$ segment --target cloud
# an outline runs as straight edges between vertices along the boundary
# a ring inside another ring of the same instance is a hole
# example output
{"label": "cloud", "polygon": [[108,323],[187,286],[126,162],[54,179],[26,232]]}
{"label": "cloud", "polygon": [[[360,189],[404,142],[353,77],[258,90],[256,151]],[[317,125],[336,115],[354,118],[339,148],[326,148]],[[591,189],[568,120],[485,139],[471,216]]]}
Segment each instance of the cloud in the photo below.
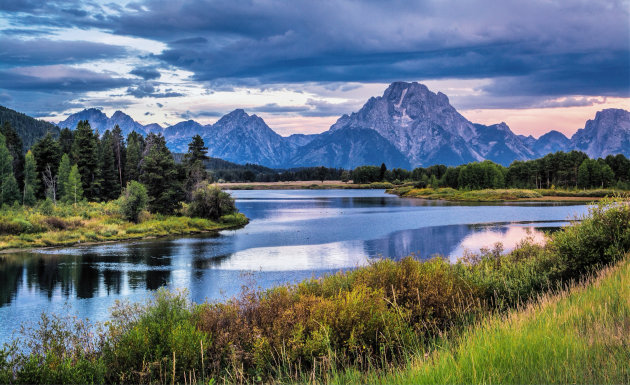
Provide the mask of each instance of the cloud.
{"label": "cloud", "polygon": [[[358,2],[347,0],[328,2],[295,1],[289,6],[278,0],[264,2],[182,0],[145,2],[141,12],[122,14],[114,19],[116,32],[160,40],[169,44],[169,48],[156,57],[169,64],[193,72],[196,80],[222,84],[247,85],[312,82],[389,82],[395,80],[513,77],[516,82],[526,83],[526,87],[505,87],[513,93],[528,95],[583,94],[628,95],[630,62],[628,10],[623,1],[612,1],[605,5],[577,1],[555,2],[539,2],[505,1],[500,3],[464,4],[456,1],[390,2]],[[506,92],[500,87],[486,89],[490,93]],[[593,64],[588,70],[583,65],[590,60]]]}
{"label": "cloud", "polygon": [[128,55],[126,48],[121,46],[83,41],[60,41],[45,39],[24,40],[4,37],[0,37],[0,63],[4,66],[35,66],[59,64],[76,64],[92,60],[107,59],[115,59]]}
{"label": "cloud", "polygon": [[23,67],[18,67],[7,70],[0,70],[0,88],[18,91],[35,91],[61,93],[95,91],[106,90],[126,86],[130,84],[130,80],[124,78],[114,77],[108,74],[95,72],[85,69],[65,66],[63,65],[53,65],[51,66]]}
{"label": "cloud", "polygon": [[[472,100],[484,105],[522,108],[569,95],[630,97],[630,11],[625,0],[612,0],[607,2],[520,0],[465,2],[456,0],[390,1],[386,2],[346,0],[326,1],[295,0],[288,3],[283,0],[144,0],[123,4],[108,4],[94,1],[60,0],[50,2],[16,0],[0,3],[0,14],[7,19],[9,27],[94,29],[126,37],[138,37],[164,43],[167,48],[151,57],[163,66],[192,72],[192,79],[214,90],[228,91],[241,87],[266,87],[279,84],[322,84],[335,92],[349,92],[357,85],[345,87],[344,83],[387,83],[398,80],[491,79]],[[27,55],[0,56],[0,66],[33,65],[39,58],[46,64],[65,64],[116,53],[106,46],[94,46],[82,51],[68,43],[68,52],[77,52],[67,59],[51,51],[48,56],[26,46],[16,46],[16,52],[23,50]],[[305,105],[302,111],[269,103],[258,108],[274,113],[317,114],[323,115],[345,106]],[[128,86],[128,93],[136,98],[167,97],[178,92],[156,90],[156,85],[136,83]],[[158,67],[138,67],[130,73],[146,80],[157,80]],[[132,52],[119,52],[130,57]]]}
{"label": "cloud", "polygon": [[158,79],[161,75],[159,71],[154,67],[139,67],[129,72],[132,74],[140,77],[144,79],[145,80],[151,80]]}
{"label": "cloud", "polygon": [[145,83],[132,87],[127,88],[127,94],[133,96],[137,98],[147,98],[145,97],[159,98],[180,97],[185,95],[181,93],[175,92],[168,90],[165,92],[160,92],[153,84],[149,83]]}

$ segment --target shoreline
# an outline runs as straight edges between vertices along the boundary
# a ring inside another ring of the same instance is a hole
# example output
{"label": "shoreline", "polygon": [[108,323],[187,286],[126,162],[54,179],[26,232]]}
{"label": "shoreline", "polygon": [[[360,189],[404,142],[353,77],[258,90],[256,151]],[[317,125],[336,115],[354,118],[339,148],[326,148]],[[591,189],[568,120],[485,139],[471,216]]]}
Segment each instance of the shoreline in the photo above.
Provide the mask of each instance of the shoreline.
{"label": "shoreline", "polygon": [[[118,243],[134,241],[141,241],[150,240],[173,237],[182,237],[203,234],[217,234],[221,231],[228,230],[234,230],[245,227],[249,222],[249,218],[238,216],[242,222],[238,223],[224,223],[215,228],[199,229],[199,228],[170,233],[160,234],[153,234],[123,237],[115,239],[111,239],[88,241],[83,242],[79,240],[75,242],[61,243],[39,246],[24,245],[26,247],[11,247],[0,249],[0,259],[7,254],[20,253],[24,252],[37,253],[37,250],[44,250],[70,248]],[[184,217],[188,219],[194,218]],[[40,233],[43,235],[48,233]]]}
{"label": "shoreline", "polygon": [[415,188],[412,186],[400,186],[391,189],[387,189],[386,192],[403,198],[422,199],[429,200],[438,200],[452,202],[478,202],[476,203],[508,202],[582,202],[586,203],[599,201],[603,199],[612,197],[616,194],[628,194],[628,191],[604,190],[586,190],[574,191],[510,189],[458,190],[450,188]]}
{"label": "shoreline", "polygon": [[367,184],[355,184],[351,182],[335,181],[327,180],[323,182],[316,179],[316,181],[298,181],[276,182],[235,182],[215,183],[223,190],[298,190],[305,189],[309,190],[326,189],[391,189],[396,186],[388,182],[378,182]]}
{"label": "shoreline", "polygon": [[194,231],[180,234],[172,234],[154,235],[143,237],[124,238],[113,240],[78,242],[70,244],[44,246],[38,247],[16,248],[0,249],[0,260],[3,254],[9,254],[25,252],[30,253],[37,253],[37,250],[48,250],[80,247],[87,246],[94,246],[127,242],[134,241],[147,241],[172,237],[175,238],[180,238],[188,236],[217,233],[226,230],[236,230],[245,227],[248,223],[235,225],[214,229]]}

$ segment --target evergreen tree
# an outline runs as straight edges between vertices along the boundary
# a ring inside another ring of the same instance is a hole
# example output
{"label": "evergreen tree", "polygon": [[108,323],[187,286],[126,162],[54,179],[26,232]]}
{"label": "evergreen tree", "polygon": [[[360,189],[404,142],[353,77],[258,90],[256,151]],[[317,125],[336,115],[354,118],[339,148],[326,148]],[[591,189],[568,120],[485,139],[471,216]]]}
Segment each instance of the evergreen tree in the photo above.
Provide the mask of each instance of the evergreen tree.
{"label": "evergreen tree", "polygon": [[193,164],[198,161],[203,161],[211,159],[207,155],[208,149],[200,135],[197,134],[193,137],[191,142],[188,145],[188,151],[184,158],[185,162],[188,163]]}
{"label": "evergreen tree", "polygon": [[37,176],[35,157],[31,151],[28,151],[25,157],[24,178],[23,201],[23,205],[33,206],[36,202],[36,197],[35,195],[37,188],[39,180]]}
{"label": "evergreen tree", "polygon": [[70,159],[68,155],[64,153],[61,159],[60,164],[58,168],[58,175],[57,179],[58,193],[59,199],[63,202],[69,202],[69,192],[68,187],[69,177],[71,169]]}
{"label": "evergreen tree", "polygon": [[148,196],[149,209],[154,212],[165,214],[172,214],[178,206],[182,196],[182,189],[179,181],[177,177],[178,173],[172,155],[166,146],[165,140],[163,136],[150,133],[146,140],[146,145],[142,162],[141,182],[146,186]]}
{"label": "evergreen tree", "polygon": [[68,128],[65,128],[60,131],[59,140],[60,147],[62,155],[64,153],[70,155],[72,152],[72,147],[74,139],[74,135],[72,131]]}
{"label": "evergreen tree", "polygon": [[121,191],[119,175],[116,165],[116,161],[114,151],[114,142],[112,134],[108,129],[104,134],[100,142],[99,166],[100,174],[101,186],[99,197],[102,200],[110,200],[118,198],[120,195]]}
{"label": "evergreen tree", "polygon": [[205,168],[204,161],[210,159],[207,155],[208,149],[200,135],[195,135],[192,139],[188,146],[188,151],[184,157],[184,167],[185,177],[184,188],[186,192],[186,196],[189,201],[192,199],[192,193],[195,188],[200,182],[209,178],[209,176]]}
{"label": "evergreen tree", "polygon": [[12,204],[15,202],[19,202],[20,198],[19,188],[15,177],[12,172],[3,180],[2,187],[2,202],[6,204]]}
{"label": "evergreen tree", "polygon": [[136,180],[137,182],[140,178],[140,165],[141,163],[145,145],[144,138],[139,134],[133,131],[128,135],[127,142],[126,155],[124,173],[126,181]]}
{"label": "evergreen tree", "polygon": [[70,173],[68,177],[67,186],[66,184],[68,201],[75,204],[79,201],[83,199],[83,192],[82,179],[77,165],[76,164],[72,166]]}
{"label": "evergreen tree", "polygon": [[13,159],[13,171],[19,187],[23,185],[23,170],[24,166],[23,159],[23,141],[8,121],[5,121],[0,129],[0,133],[5,137],[7,147]]}
{"label": "evergreen tree", "polygon": [[119,179],[119,186],[122,188],[125,184],[125,177],[124,172],[126,153],[125,143],[123,138],[122,131],[117,124],[112,131],[112,136],[113,150],[115,161],[115,167],[117,171]]}
{"label": "evergreen tree", "polygon": [[36,195],[43,198],[45,194],[45,186],[43,182],[43,176],[46,170],[50,168],[52,174],[56,176],[58,165],[60,164],[61,156],[60,148],[58,142],[54,139],[50,133],[49,133],[41,139],[33,146],[32,150],[35,160],[37,176],[40,182],[33,185],[37,186],[36,191]]}
{"label": "evergreen tree", "polygon": [[81,176],[83,190],[87,199],[92,200],[98,198],[97,194],[100,188],[100,184],[98,178],[98,153],[97,151],[98,137],[92,130],[88,121],[80,121],[74,134],[74,139],[72,147],[72,157],[75,164],[77,165],[79,173]]}
{"label": "evergreen tree", "polygon": [[14,201],[19,200],[19,191],[15,177],[13,173],[13,160],[9,150],[6,145],[6,140],[4,135],[0,134],[0,204],[12,204]]}
{"label": "evergreen tree", "polygon": [[380,167],[379,179],[380,181],[384,181],[387,170],[385,163],[382,163]]}

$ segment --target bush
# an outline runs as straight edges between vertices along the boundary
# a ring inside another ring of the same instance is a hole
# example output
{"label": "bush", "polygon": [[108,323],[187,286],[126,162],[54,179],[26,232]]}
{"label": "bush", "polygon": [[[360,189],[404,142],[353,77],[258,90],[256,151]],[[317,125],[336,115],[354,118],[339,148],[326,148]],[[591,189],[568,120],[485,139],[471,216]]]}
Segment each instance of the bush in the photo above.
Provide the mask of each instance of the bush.
{"label": "bush", "polygon": [[[210,345],[210,336],[194,327],[194,307],[187,301],[185,293],[170,293],[164,289],[159,289],[153,300],[143,307],[119,304],[113,313],[113,319],[109,325],[109,340],[104,348],[104,358],[109,370],[109,381],[116,383],[152,383],[158,380],[162,383],[171,382],[181,383],[189,373],[202,367],[201,348]],[[173,365],[177,369],[173,373]]]}
{"label": "bush", "polygon": [[206,181],[202,181],[192,193],[192,200],[187,209],[188,216],[210,219],[216,221],[224,215],[228,215],[236,212],[236,209],[233,198],[227,193],[223,191],[217,186],[208,184]]}
{"label": "bush", "polygon": [[123,216],[128,220],[137,223],[141,212],[147,207],[148,198],[147,191],[144,185],[136,181],[129,181],[121,197],[121,203],[120,205]]}

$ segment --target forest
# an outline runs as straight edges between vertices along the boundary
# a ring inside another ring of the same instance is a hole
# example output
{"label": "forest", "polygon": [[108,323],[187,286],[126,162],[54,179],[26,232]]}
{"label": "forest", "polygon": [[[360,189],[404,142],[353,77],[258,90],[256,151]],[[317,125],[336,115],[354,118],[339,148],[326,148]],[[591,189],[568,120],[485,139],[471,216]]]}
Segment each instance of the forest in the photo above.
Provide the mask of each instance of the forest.
{"label": "forest", "polygon": [[419,167],[410,171],[399,168],[388,170],[384,164],[380,167],[372,166],[361,166],[352,171],[353,183],[368,183],[382,181],[387,181],[397,184],[408,181],[416,182],[416,187],[448,187],[467,190],[512,188],[527,189],[549,189],[560,188],[567,189],[614,188],[626,190],[630,188],[630,160],[621,154],[608,156],[604,159],[590,159],[584,152],[572,151],[567,153],[557,152],[535,160],[515,161],[507,168],[491,161],[475,162],[454,167],[448,167],[444,165],[436,165],[425,168]]}

